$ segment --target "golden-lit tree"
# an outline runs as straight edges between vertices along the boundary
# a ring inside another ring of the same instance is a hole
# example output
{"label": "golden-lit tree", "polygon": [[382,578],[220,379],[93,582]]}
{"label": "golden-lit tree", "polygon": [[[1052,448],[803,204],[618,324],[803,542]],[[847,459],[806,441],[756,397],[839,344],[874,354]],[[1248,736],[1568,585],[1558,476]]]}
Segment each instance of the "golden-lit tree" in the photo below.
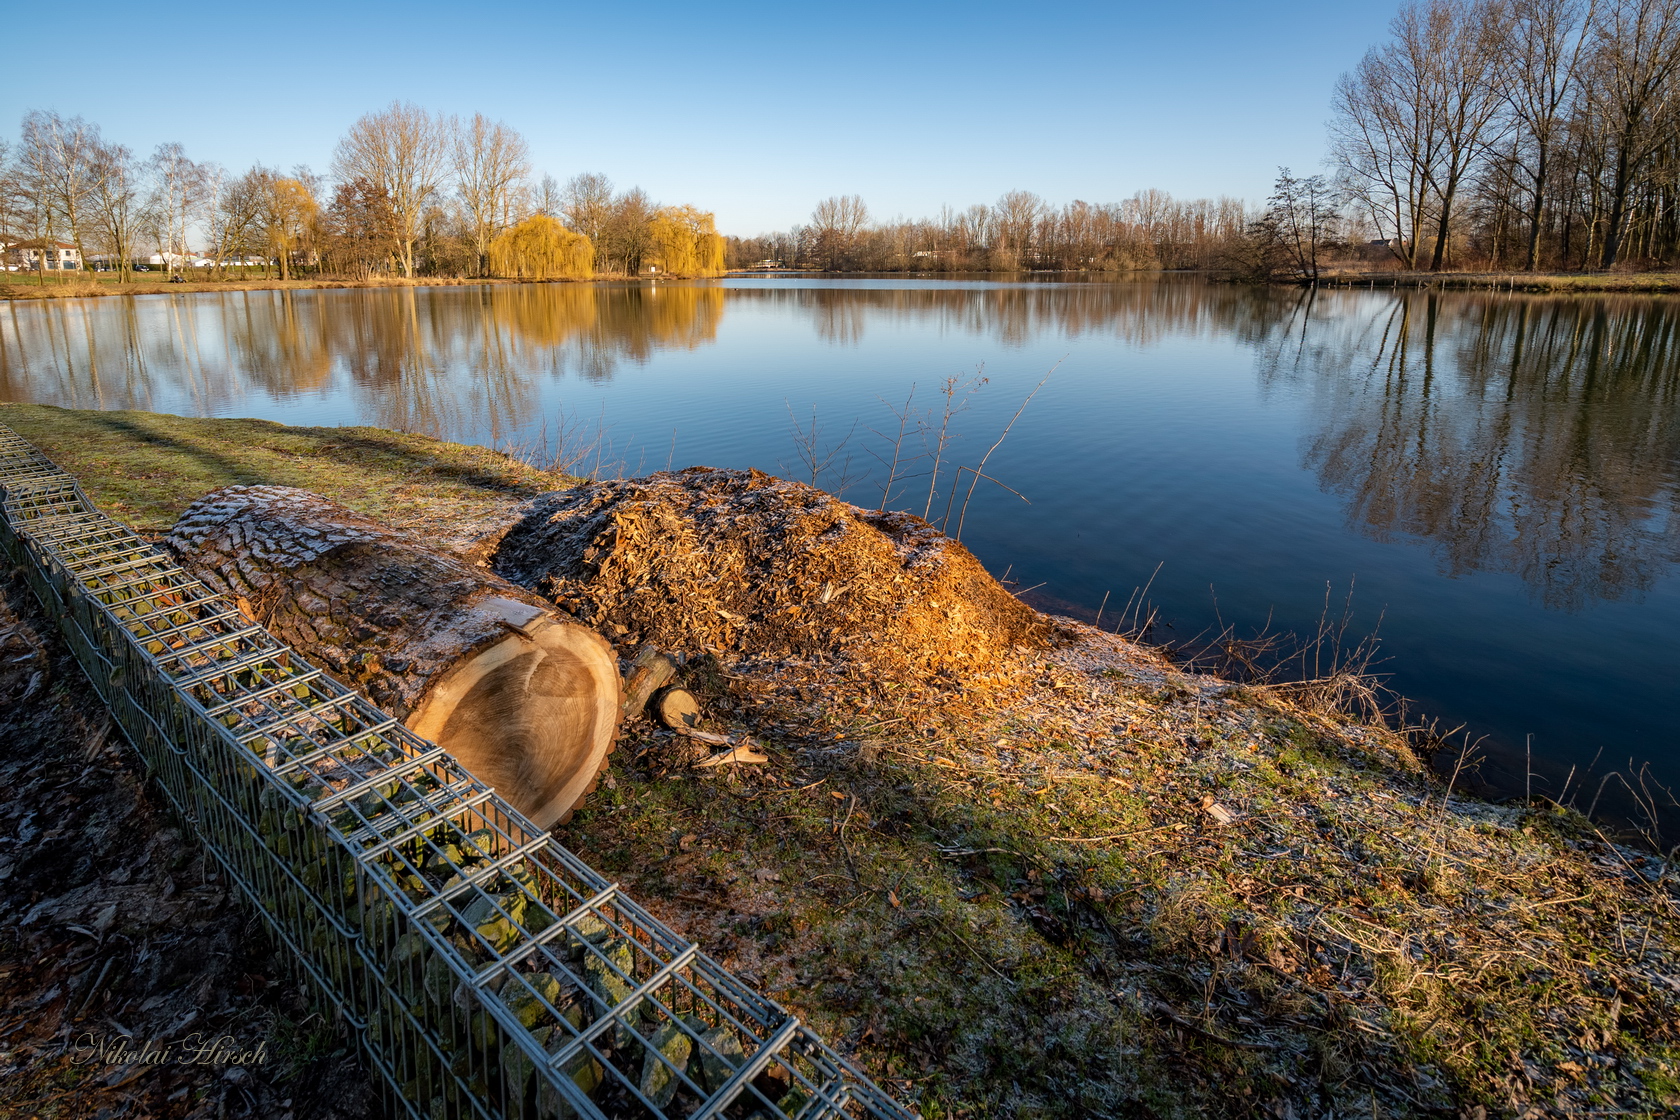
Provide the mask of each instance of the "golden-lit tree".
{"label": "golden-lit tree", "polygon": [[588,279],[593,273],[593,247],[587,238],[564,227],[559,221],[544,215],[536,215],[504,231],[491,242],[489,249],[490,268],[495,275],[508,278],[538,280],[561,279]]}
{"label": "golden-lit tree", "polygon": [[660,208],[649,221],[649,236],[651,243],[650,262],[658,272],[683,276],[717,276],[724,270],[724,239],[716,232],[714,215],[689,206]]}
{"label": "golden-lit tree", "polygon": [[282,281],[290,278],[292,257],[302,249],[318,215],[319,207],[307,185],[298,179],[284,176],[259,165],[244,177],[251,194],[253,228],[266,254],[277,261]]}

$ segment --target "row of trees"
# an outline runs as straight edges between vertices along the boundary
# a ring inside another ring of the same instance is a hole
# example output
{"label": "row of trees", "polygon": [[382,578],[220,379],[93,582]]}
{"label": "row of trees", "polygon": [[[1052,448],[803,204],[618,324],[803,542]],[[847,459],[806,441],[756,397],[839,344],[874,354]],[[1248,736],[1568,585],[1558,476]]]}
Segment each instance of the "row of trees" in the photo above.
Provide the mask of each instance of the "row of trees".
{"label": "row of trees", "polygon": [[1441,269],[1457,263],[1503,268],[1603,268],[1668,261],[1680,250],[1680,0],[1419,0],[1395,16],[1388,41],[1372,49],[1336,87],[1331,137],[1338,187],[1404,267]]}
{"label": "row of trees", "polygon": [[861,197],[839,195],[817,204],[808,223],[783,233],[729,242],[729,265],[746,268],[761,260],[833,270],[1115,270],[1207,267],[1254,276],[1316,279],[1328,259],[1389,260],[1407,269],[1466,267],[1499,269],[1657,267],[1680,257],[1680,0],[1412,0],[1394,17],[1388,38],[1337,83],[1330,134],[1331,176],[1295,176],[1284,169],[1266,206],[1251,213],[1236,199],[1183,201],[1148,190],[1119,203],[1054,206],[1027,191],[1011,191],[992,205],[944,211],[935,219],[873,222]]}
{"label": "row of trees", "polygon": [[762,260],[779,261],[783,266],[866,271],[934,271],[1042,269],[1108,271],[1161,268],[1221,267],[1232,244],[1246,237],[1251,217],[1241,199],[1184,201],[1158,190],[1145,190],[1120,203],[1100,204],[1076,201],[1057,208],[1029,190],[1008,191],[993,205],[976,204],[960,211],[946,206],[937,218],[872,222],[866,203],[857,195],[832,197],[816,204],[809,222],[786,232],[729,241],[729,266],[746,268]]}
{"label": "row of trees", "polygon": [[329,177],[298,166],[289,174],[259,164],[240,174],[189,159],[180,144],[163,144],[144,160],[124,145],[105,141],[97,124],[47,111],[29,112],[16,145],[0,142],[0,235],[73,243],[83,263],[102,255],[126,276],[135,258],[156,251],[171,272],[190,256],[194,241],[216,275],[258,259],[286,278],[299,269],[362,277],[378,274],[551,278],[654,271],[684,275],[714,275],[723,269],[724,247],[711,214],[689,206],[656,206],[640,188],[619,193],[602,174],[582,174],[563,185],[549,175],[535,178],[526,141],[515,129],[477,114],[466,121],[396,102],[357,121],[335,148]]}

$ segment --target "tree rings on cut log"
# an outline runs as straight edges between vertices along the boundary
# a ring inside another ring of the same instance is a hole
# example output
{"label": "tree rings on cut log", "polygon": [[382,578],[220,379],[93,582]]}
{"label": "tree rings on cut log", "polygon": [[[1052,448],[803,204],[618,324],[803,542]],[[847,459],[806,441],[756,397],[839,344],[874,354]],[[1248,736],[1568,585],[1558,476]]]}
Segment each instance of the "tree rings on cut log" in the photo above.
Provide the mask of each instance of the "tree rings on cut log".
{"label": "tree rings on cut log", "polygon": [[618,717],[617,659],[607,643],[592,632],[508,599],[489,599],[479,605],[498,611],[515,606],[531,620],[456,666],[434,684],[404,721],[412,731],[443,746],[477,777],[499,791],[542,828],[563,820],[592,788],[605,765]]}
{"label": "tree rings on cut log", "polygon": [[666,727],[674,729],[698,728],[701,712],[697,699],[684,688],[672,687],[664,690],[655,701],[655,709],[659,719]]}
{"label": "tree rings on cut log", "polygon": [[288,644],[446,750],[541,828],[564,821],[596,781],[617,734],[622,688],[613,649],[600,635],[563,617],[537,595],[307,491],[275,486],[231,487],[204,497],[183,514],[164,542],[183,565]]}

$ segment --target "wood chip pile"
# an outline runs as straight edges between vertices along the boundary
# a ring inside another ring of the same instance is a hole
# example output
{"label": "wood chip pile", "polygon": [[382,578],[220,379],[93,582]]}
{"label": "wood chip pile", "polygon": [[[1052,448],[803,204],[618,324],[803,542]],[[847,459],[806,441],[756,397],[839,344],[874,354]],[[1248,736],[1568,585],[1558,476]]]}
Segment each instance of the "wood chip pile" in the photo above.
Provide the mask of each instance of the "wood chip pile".
{"label": "wood chip pile", "polygon": [[866,511],[810,486],[757,472],[697,467],[635,479],[597,482],[533,499],[528,515],[504,536],[492,560],[494,571],[555,601],[582,621],[616,635],[622,645],[648,642],[684,654],[710,653],[726,664],[782,658],[823,665],[839,679],[858,684],[950,687],[995,671],[1016,648],[1043,648],[1052,636],[1050,624],[1004,589],[964,547],[913,515]]}

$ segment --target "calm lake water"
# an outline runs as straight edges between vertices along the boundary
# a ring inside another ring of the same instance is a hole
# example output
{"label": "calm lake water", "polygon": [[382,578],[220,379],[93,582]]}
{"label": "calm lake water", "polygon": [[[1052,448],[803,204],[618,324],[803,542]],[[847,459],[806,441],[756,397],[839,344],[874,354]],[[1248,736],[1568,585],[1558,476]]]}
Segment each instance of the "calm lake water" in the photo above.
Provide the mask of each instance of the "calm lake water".
{"label": "calm lake water", "polygon": [[[988,378],[954,422],[950,462],[974,466],[1045,371],[1055,371],[985,469],[1030,502],[983,482],[968,510],[963,538],[994,572],[1089,619],[1107,598],[1106,622],[1140,585],[1161,614],[1155,637],[1183,642],[1219,629],[1314,632],[1329,592],[1338,610],[1352,585],[1353,632],[1378,631],[1389,683],[1421,712],[1483,738],[1485,780],[1520,792],[1530,736],[1537,788],[1557,793],[1571,767],[1601,776],[1646,764],[1665,785],[1680,784],[1680,301],[1658,298],[1253,290],[1172,278],[1089,284],[753,278],[706,283],[230,293],[8,304],[0,314],[0,400],[215,416],[258,416],[293,424],[371,424],[498,446],[552,444],[557,429],[608,431],[600,459],[632,473],[701,463],[804,476],[789,411],[831,447],[852,433],[820,483],[862,504],[878,504],[885,472],[869,452],[891,456],[892,406],[936,407],[944,378]],[[895,507],[929,509],[925,474],[894,490]],[[948,497],[943,481],[930,506],[937,518]]]}

